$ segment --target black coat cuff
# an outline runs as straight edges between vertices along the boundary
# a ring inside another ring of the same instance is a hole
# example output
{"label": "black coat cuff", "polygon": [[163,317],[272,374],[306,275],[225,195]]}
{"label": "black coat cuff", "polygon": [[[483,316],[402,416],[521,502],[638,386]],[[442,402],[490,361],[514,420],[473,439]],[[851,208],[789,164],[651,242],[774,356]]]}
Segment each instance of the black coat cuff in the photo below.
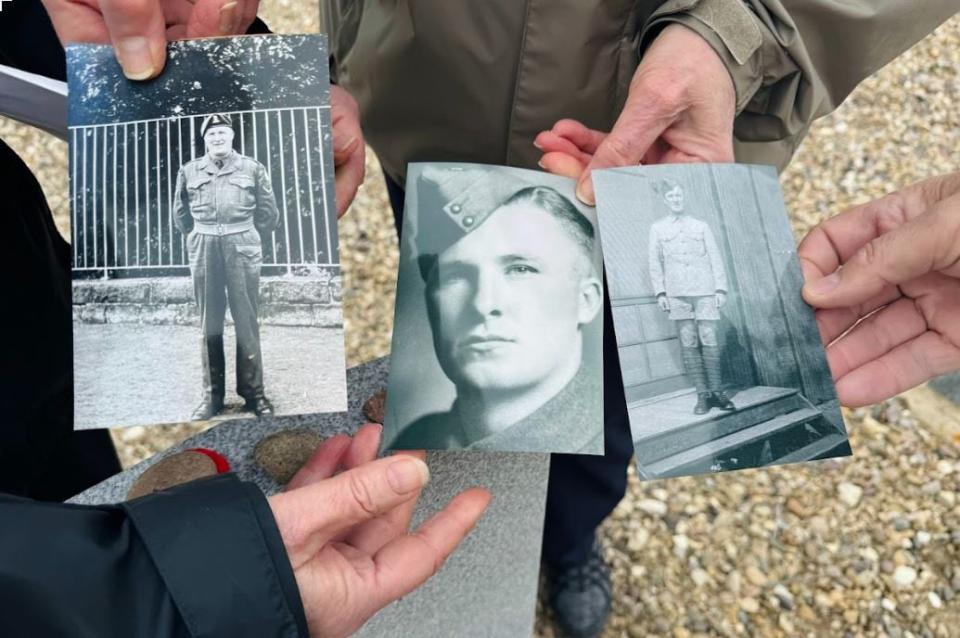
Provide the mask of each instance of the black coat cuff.
{"label": "black coat cuff", "polygon": [[223,474],[152,495],[123,504],[192,635],[207,638],[227,637],[290,638],[308,635],[305,616],[293,573],[266,497],[254,485],[241,483],[233,474]]}

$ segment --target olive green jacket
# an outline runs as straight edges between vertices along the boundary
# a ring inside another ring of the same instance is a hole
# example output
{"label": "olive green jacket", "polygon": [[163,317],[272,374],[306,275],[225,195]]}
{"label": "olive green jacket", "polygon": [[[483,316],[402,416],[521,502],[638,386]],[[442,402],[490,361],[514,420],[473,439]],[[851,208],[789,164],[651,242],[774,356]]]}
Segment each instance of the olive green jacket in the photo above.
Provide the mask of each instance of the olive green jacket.
{"label": "olive green jacket", "polygon": [[534,167],[540,154],[531,144],[536,134],[563,118],[575,118],[596,129],[609,130],[623,107],[631,77],[645,48],[667,22],[680,22],[703,36],[726,64],[736,89],[735,153],[738,161],[785,166],[813,120],[834,110],[859,82],[911,46],[960,9],[959,0],[613,0],[323,0],[322,24],[329,31],[334,78],[359,101],[364,132],[391,177],[402,179],[408,161],[466,161]]}

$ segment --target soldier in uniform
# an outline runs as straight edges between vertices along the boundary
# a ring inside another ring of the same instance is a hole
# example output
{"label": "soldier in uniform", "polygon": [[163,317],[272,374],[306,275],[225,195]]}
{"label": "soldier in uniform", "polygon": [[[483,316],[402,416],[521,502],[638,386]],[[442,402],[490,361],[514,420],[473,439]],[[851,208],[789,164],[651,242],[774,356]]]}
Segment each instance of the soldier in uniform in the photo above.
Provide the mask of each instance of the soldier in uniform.
{"label": "soldier in uniform", "polygon": [[262,236],[271,233],[278,224],[279,215],[269,176],[264,166],[254,159],[237,153],[233,148],[234,132],[230,115],[215,114],[205,118],[200,126],[206,150],[204,156],[183,165],[178,172],[173,215],[180,231],[185,234],[196,300],[200,310],[202,335],[203,400],[191,415],[194,420],[206,420],[223,411],[225,390],[225,360],[223,338],[225,312],[228,303],[236,330],[236,371],[237,393],[246,400],[245,408],[260,416],[273,414],[273,407],[265,395],[258,320],[259,282],[262,257]]}
{"label": "soldier in uniform", "polygon": [[[450,411],[424,416],[406,427],[392,443],[392,448],[475,449],[603,454],[602,371],[583,364],[583,328],[597,317],[602,305],[602,285],[594,264],[594,225],[565,197],[552,188],[527,184],[502,171],[429,167],[423,173],[419,185],[420,212],[416,244],[435,352],[443,372],[454,384],[458,395]],[[437,202],[441,210],[426,208]]]}
{"label": "soldier in uniform", "polygon": [[659,307],[678,325],[684,368],[695,384],[698,398],[693,414],[705,414],[714,406],[724,410],[734,410],[735,406],[723,391],[717,329],[721,308],[726,304],[727,280],[723,260],[709,225],[685,213],[683,188],[674,180],[664,179],[655,181],[652,187],[663,199],[670,215],[652,224],[649,237],[649,271]]}

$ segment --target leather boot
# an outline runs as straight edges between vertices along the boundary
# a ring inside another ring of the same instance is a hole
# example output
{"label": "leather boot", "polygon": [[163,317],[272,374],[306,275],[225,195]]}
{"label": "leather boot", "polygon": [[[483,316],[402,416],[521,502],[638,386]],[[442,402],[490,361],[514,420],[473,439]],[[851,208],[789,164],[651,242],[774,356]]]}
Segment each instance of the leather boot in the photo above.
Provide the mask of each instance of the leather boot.
{"label": "leather boot", "polygon": [[225,359],[222,335],[203,338],[202,343],[203,394],[203,399],[191,415],[191,420],[207,420],[221,413],[224,407],[225,385]]}
{"label": "leather boot", "polygon": [[711,401],[711,394],[708,392],[699,392],[697,403],[694,409],[694,414],[699,415],[705,414],[710,411]]}
{"label": "leather boot", "polygon": [[709,409],[709,402],[703,404],[703,395],[708,394],[707,379],[704,367],[704,362],[698,347],[681,347],[683,362],[686,374],[693,382],[696,388],[698,395],[698,403],[694,410],[694,414],[705,414]]}
{"label": "leather boot", "polygon": [[711,346],[703,345],[702,348],[704,366],[706,371],[708,386],[711,396],[711,404],[723,410],[731,411],[736,409],[733,403],[722,390],[722,383],[720,353],[718,346]]}

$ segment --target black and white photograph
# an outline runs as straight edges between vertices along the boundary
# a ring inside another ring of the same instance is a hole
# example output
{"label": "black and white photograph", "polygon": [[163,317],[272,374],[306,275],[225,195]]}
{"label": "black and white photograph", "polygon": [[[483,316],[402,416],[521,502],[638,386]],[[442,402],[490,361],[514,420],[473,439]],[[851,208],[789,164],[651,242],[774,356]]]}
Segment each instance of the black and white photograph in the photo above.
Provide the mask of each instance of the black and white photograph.
{"label": "black and white photograph", "polygon": [[80,429],[343,411],[346,395],[340,267],[334,197],[327,45],[324,35],[221,38],[170,43],[164,74],[148,82],[126,81],[110,46],[81,45],[68,46],[70,195],[72,228],[75,427]]}
{"label": "black and white photograph", "polygon": [[409,165],[384,428],[385,447],[395,449],[448,449],[603,454],[602,277],[595,213],[576,200],[573,180],[530,170],[473,164],[426,163]]}
{"label": "black and white photograph", "polygon": [[801,298],[802,277],[776,173],[771,167],[726,164],[653,166],[605,170],[594,173],[604,260],[631,429],[640,477],[650,479],[757,467],[847,455],[851,453],[834,386],[812,311]]}

